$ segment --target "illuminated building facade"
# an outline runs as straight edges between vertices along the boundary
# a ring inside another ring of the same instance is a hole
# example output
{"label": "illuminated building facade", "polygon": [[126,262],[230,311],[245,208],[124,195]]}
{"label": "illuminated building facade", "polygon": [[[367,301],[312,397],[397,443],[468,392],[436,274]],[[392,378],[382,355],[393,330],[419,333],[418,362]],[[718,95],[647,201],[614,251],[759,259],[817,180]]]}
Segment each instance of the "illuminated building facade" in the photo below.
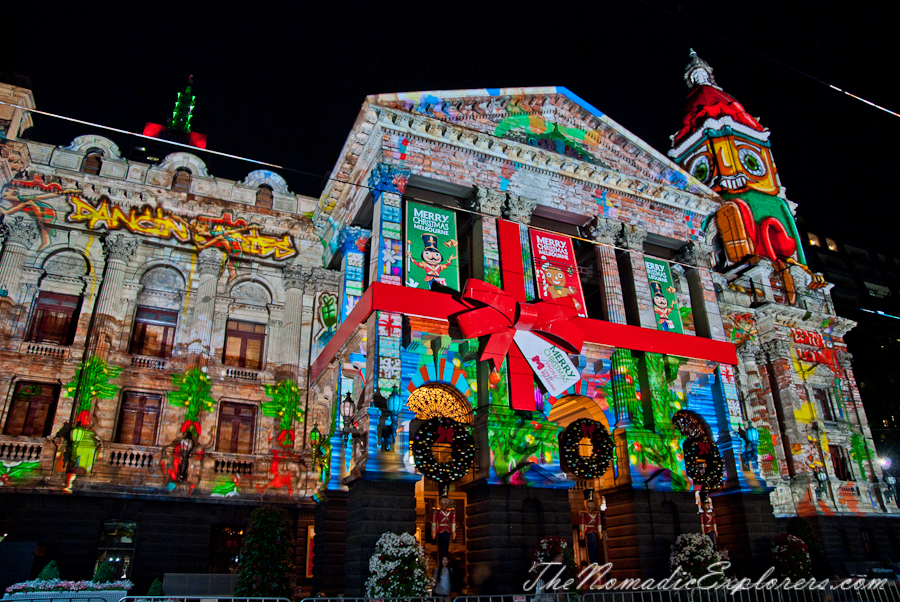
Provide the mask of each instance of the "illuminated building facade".
{"label": "illuminated building facade", "polygon": [[[429,523],[442,488],[448,488],[457,526],[448,548],[472,585],[491,571],[501,592],[518,591],[531,564],[531,551],[542,536],[576,538],[587,489],[604,498],[602,552],[616,576],[659,576],[668,566],[669,546],[679,533],[700,532],[696,493],[713,497],[720,539],[741,573],[754,574],[769,561],[770,541],[788,515],[811,515],[826,539],[870,532],[886,547],[898,508],[877,464],[843,339],[853,323],[834,314],[827,283],[809,270],[763,127],[715,84],[710,67],[693,54],[686,76],[690,91],[683,121],[667,158],[566,88],[484,89],[368,96],[319,201],[292,194],[278,175],[257,170],[240,182],[217,179],[193,154],[175,151],[154,165],[123,160],[113,142],[91,134],[63,148],[20,139],[10,124],[3,149],[4,248],[0,263],[4,371],[0,460],[7,474],[0,503],[14,538],[62,551],[66,534],[78,531],[83,566],[99,558],[98,531],[131,529],[133,576],[146,581],[164,572],[223,570],[216,541],[228,542],[260,498],[283,504],[295,511],[299,583],[327,593],[362,594],[374,543],[385,530],[415,532],[431,555],[438,549]],[[165,555],[160,515],[169,533],[185,533],[197,549],[180,563]],[[313,563],[303,544],[315,532]],[[70,508],[91,506],[90,520]],[[576,558],[588,559],[584,545],[575,544]]]}

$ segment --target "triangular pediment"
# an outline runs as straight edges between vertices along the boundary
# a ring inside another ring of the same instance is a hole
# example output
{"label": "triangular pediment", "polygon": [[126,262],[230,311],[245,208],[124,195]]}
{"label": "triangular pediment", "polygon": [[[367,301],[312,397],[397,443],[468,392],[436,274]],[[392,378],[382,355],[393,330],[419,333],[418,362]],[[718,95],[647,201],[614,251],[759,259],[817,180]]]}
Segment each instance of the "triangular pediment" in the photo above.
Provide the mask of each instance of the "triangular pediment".
{"label": "triangular pediment", "polygon": [[609,117],[601,111],[564,87],[533,87],[435,91],[381,94],[367,97],[369,104],[427,117],[500,138],[534,146],[550,152],[555,152],[629,176],[705,196],[714,194],[668,158]]}

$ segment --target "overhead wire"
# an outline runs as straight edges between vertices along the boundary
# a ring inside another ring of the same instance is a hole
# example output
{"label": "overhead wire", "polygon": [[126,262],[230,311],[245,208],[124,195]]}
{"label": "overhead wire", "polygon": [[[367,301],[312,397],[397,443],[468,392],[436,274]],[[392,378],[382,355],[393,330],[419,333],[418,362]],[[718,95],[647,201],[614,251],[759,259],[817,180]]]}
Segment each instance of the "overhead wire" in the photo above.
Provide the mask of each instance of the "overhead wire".
{"label": "overhead wire", "polygon": [[894,111],[875,103],[832,84],[752,48],[734,40],[720,33],[697,24],[683,17],[656,5],[646,0],[635,0],[641,4],[645,5],[704,32],[727,42],[797,74],[852,98],[896,117],[900,117],[900,113]]}
{"label": "overhead wire", "polygon": [[[53,118],[140,138],[147,139],[162,143],[224,157],[294,173],[314,177],[375,192],[375,188],[361,183],[344,180],[330,176],[325,176],[282,165],[209,149],[203,149],[174,141],[157,138],[118,128],[20,105],[0,100],[0,105],[4,105]],[[600,243],[594,240],[570,235],[573,240],[579,240],[597,246],[605,245],[618,251],[635,252],[634,250],[607,243]],[[456,210],[477,215],[483,217],[495,217],[488,214],[457,206]],[[672,259],[665,259],[668,263],[678,265],[687,268],[697,268],[695,266]],[[821,301],[819,296],[796,291],[797,297],[804,297]],[[889,317],[895,317],[868,310],[857,306],[855,309]],[[786,289],[769,285],[772,289],[786,294]],[[534,229],[550,233],[554,232],[535,226],[528,226]],[[424,199],[416,200],[434,205],[440,205]],[[832,303],[850,307],[850,305],[832,300]]]}

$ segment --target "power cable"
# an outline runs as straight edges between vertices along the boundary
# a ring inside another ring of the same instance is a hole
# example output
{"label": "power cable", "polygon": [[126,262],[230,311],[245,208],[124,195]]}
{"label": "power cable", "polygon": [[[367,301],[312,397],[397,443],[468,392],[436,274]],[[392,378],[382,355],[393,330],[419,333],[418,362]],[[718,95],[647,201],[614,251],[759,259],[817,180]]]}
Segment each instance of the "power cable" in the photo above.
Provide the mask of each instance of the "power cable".
{"label": "power cable", "polygon": [[[4,105],[53,118],[98,128],[122,134],[155,141],[188,149],[195,152],[200,151],[215,155],[295,173],[372,191],[376,188],[360,183],[343,180],[329,176],[325,176],[286,166],[208,149],[199,149],[193,146],[173,141],[153,137],[126,130],[23,106],[0,100],[0,105]],[[579,240],[597,246],[605,245],[617,251],[634,252],[634,250],[616,246],[612,244],[600,243],[596,241],[578,236],[569,236],[574,240]],[[461,207],[454,207],[455,210],[472,214],[482,217],[496,217],[484,213]],[[853,307],[855,309],[888,317],[900,319],[895,316],[858,307]],[[820,296],[795,291],[798,297],[821,300]],[[697,267],[671,259],[665,259],[668,263],[688,268]],[[535,226],[529,226],[530,228],[550,233],[556,232]],[[769,285],[774,290],[786,294],[786,289]],[[424,199],[415,200],[436,206],[441,205]],[[832,300],[833,304],[838,304],[847,307],[853,306]],[[785,270],[779,270],[775,273],[780,273]]]}
{"label": "power cable", "polygon": [[900,114],[836,86],[754,49],[731,39],[717,32],[697,24],[687,19],[653,4],[646,0],[636,0],[641,4],[649,7],[702,31],[767,60],[795,73],[848,96],[859,101],[899,118]]}

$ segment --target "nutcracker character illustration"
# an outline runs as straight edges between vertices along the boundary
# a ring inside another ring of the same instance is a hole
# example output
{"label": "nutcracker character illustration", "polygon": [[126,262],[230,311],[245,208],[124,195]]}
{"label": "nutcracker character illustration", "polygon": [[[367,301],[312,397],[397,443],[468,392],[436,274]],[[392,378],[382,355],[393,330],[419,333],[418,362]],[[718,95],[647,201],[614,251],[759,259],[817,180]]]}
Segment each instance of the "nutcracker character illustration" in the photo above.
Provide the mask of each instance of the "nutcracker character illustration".
{"label": "nutcracker character illustration", "polygon": [[433,509],[431,528],[432,538],[437,538],[438,548],[438,558],[442,558],[448,556],[451,537],[455,542],[456,536],[456,513],[455,508],[445,491],[442,491],[439,503],[439,508]]}
{"label": "nutcracker character illustration", "polygon": [[[455,254],[451,255],[447,261],[443,263],[443,256],[438,247],[438,239],[436,235],[430,234],[422,234],[424,248],[421,256],[422,262],[412,259],[411,262],[425,271],[425,282],[429,284],[433,282],[446,286],[447,284],[446,279],[440,277],[441,272],[450,267],[452,263],[457,257]],[[411,258],[412,254],[409,248],[412,242],[408,240],[407,255]]]}
{"label": "nutcracker character illustration", "polygon": [[600,562],[598,552],[601,539],[602,527],[601,521],[602,517],[602,513],[606,508],[605,498],[601,498],[601,504],[599,508],[593,498],[594,491],[591,489],[584,490],[585,502],[585,510],[580,512],[580,534],[587,544],[589,563],[596,563]]}
{"label": "nutcracker character illustration", "polygon": [[674,308],[673,306],[670,306],[669,301],[663,293],[661,284],[658,282],[649,282],[653,293],[653,297],[654,313],[656,314],[658,327],[667,332],[675,328],[674,322],[669,317]]}
{"label": "nutcracker character illustration", "polygon": [[716,520],[712,505],[712,500],[705,491],[700,491],[697,495],[699,510],[701,517],[701,525],[702,533],[710,538],[713,544],[714,548],[717,547],[717,531]]}

